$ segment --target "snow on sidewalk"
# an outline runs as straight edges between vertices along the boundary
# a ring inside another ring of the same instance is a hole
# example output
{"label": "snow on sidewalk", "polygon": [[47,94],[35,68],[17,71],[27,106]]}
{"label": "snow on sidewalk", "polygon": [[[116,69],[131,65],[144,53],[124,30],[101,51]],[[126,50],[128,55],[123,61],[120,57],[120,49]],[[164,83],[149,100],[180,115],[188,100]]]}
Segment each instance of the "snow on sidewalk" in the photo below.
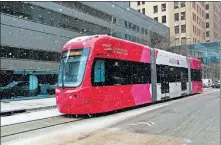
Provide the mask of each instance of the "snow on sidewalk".
{"label": "snow on sidewalk", "polygon": [[9,125],[19,123],[30,121],[31,121],[53,117],[63,115],[58,111],[57,107],[56,109],[52,109],[40,111],[32,112],[28,113],[24,113],[11,116],[1,117],[1,126]]}
{"label": "snow on sidewalk", "polygon": [[13,101],[9,102],[5,102],[1,101],[1,113],[8,112],[16,111],[21,110],[28,110],[40,108],[44,108],[49,107],[56,106],[56,98],[54,97],[52,98],[37,99],[29,100]]}

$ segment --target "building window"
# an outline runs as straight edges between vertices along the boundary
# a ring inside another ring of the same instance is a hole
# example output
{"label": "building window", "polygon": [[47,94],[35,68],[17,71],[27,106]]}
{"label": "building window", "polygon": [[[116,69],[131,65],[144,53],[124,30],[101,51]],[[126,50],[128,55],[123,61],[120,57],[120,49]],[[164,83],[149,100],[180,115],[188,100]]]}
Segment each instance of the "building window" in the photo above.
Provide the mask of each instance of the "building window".
{"label": "building window", "polygon": [[138,7],[140,5],[140,1],[138,1],[137,3]]}
{"label": "building window", "polygon": [[116,24],[116,17],[113,17],[113,23]]}
{"label": "building window", "polygon": [[154,20],[158,21],[158,17],[155,17]]}
{"label": "building window", "polygon": [[[110,29],[106,27],[95,24],[79,19],[75,17],[68,16],[60,13],[54,12],[50,10],[38,7],[38,6],[33,5],[25,3],[20,2],[16,2],[16,4],[14,4],[10,2],[4,2],[3,5],[1,1],[1,5],[6,8],[9,9],[6,7],[10,6],[10,9],[6,11],[1,7],[1,12],[16,16],[18,16],[21,18],[29,19],[33,21],[38,21],[36,22],[42,23],[46,25],[51,25],[56,27],[68,29],[75,32],[88,34],[89,33],[94,33],[98,31],[99,33],[103,33],[105,34],[110,33]],[[35,12],[36,12],[43,15],[38,15],[34,16]],[[53,17],[54,23],[48,19]],[[89,14],[91,15],[94,13],[92,12]],[[102,19],[102,16],[100,16],[100,19]],[[110,17],[106,17],[105,19],[108,20],[106,19]],[[21,8],[17,8],[20,6],[21,6]],[[50,13],[50,17],[48,16]],[[91,9],[94,10],[96,9]]]}
{"label": "building window", "polygon": [[1,54],[0,52],[0,57],[12,58],[21,59],[40,60],[38,61],[51,61],[58,62],[60,59],[60,54],[59,52],[45,51],[39,50],[27,49],[14,47],[6,46],[0,46]]}
{"label": "building window", "polygon": [[140,12],[140,9],[138,9],[138,12]]}
{"label": "building window", "polygon": [[186,33],[186,25],[184,24],[185,25],[181,25],[181,33]]}
{"label": "building window", "polygon": [[128,25],[127,21],[124,21],[124,24],[127,29]]}
{"label": "building window", "polygon": [[162,16],[162,23],[166,23],[166,16]]}
{"label": "building window", "polygon": [[184,7],[185,7],[185,2],[180,2],[181,8]]}
{"label": "building window", "polygon": [[196,21],[196,14],[193,13],[193,20]]}
{"label": "building window", "polygon": [[154,6],[154,13],[157,13],[158,11],[158,6],[156,6],[158,5]]}
{"label": "building window", "polygon": [[209,4],[206,4],[206,10],[209,10]]}
{"label": "building window", "polygon": [[179,8],[179,2],[174,2],[174,9],[175,9]]}
{"label": "building window", "polygon": [[131,29],[131,23],[129,21],[129,29]]}
{"label": "building window", "polygon": [[[87,14],[90,15],[94,16],[100,19],[104,19],[103,20],[111,22],[112,16],[107,13],[104,12],[96,9],[87,5],[84,5],[83,3],[75,1],[58,1],[54,2],[57,3],[61,5],[65,5],[63,6],[68,7],[72,9],[77,9],[77,10]],[[47,15],[46,17],[48,17]]]}
{"label": "building window", "polygon": [[206,32],[206,37],[209,37],[209,31]]}
{"label": "building window", "polygon": [[164,11],[166,11],[166,4],[165,3],[161,5],[161,9],[162,13]]}
{"label": "building window", "polygon": [[209,19],[209,13],[206,13],[206,19]]}
{"label": "building window", "polygon": [[209,22],[206,22],[206,28],[209,28]]}
{"label": "building window", "polygon": [[175,21],[179,21],[179,13],[175,13],[174,15],[174,19]]}
{"label": "building window", "polygon": [[136,31],[136,25],[132,24],[132,30],[135,31]]}
{"label": "building window", "polygon": [[181,12],[181,20],[185,20],[185,12]]}
{"label": "building window", "polygon": [[145,16],[145,8],[142,8],[142,12]]}
{"label": "building window", "polygon": [[145,28],[145,36],[146,34],[147,36],[148,32]]}
{"label": "building window", "polygon": [[181,45],[185,45],[186,43],[186,37],[182,37],[181,40]]}
{"label": "building window", "polygon": [[192,6],[195,10],[195,2],[192,2]]}
{"label": "building window", "polygon": [[179,34],[179,26],[175,26],[175,34]]}
{"label": "building window", "polygon": [[175,45],[178,46],[179,44],[179,38],[175,38]]}
{"label": "building window", "polygon": [[144,34],[144,28],[141,29],[142,34]]}
{"label": "building window", "polygon": [[145,1],[142,1],[142,4],[145,4]]}
{"label": "building window", "polygon": [[137,26],[137,32],[139,32],[139,26]]}

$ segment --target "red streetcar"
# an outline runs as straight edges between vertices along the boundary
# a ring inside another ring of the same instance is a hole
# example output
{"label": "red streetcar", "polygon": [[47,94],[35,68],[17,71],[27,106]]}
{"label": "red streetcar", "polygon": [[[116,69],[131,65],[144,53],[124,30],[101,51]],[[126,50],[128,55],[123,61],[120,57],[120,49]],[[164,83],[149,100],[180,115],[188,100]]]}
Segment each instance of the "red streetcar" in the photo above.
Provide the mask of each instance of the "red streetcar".
{"label": "red streetcar", "polygon": [[199,60],[190,58],[176,54],[157,49],[154,49],[144,45],[112,37],[108,35],[96,35],[92,36],[86,36],[74,38],[66,43],[62,49],[62,53],[59,71],[58,84],[56,91],[56,100],[57,106],[60,112],[66,114],[91,114],[102,113],[120,109],[158,101],[165,99],[203,92],[202,91],[201,70],[201,63]]}

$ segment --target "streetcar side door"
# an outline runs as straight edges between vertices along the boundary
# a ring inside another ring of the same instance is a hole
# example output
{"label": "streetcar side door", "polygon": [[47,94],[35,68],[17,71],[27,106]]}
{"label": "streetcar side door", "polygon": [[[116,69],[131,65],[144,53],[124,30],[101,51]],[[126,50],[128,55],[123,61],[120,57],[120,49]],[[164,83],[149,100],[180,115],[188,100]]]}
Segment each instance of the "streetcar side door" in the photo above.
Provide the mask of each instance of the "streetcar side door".
{"label": "streetcar side door", "polygon": [[157,90],[158,100],[161,100],[169,97],[169,78],[168,78],[169,76],[168,75],[169,67],[166,65],[157,65]]}
{"label": "streetcar side door", "polygon": [[188,76],[188,68],[181,68],[181,88],[182,94],[180,95],[186,95],[188,93],[187,90]]}

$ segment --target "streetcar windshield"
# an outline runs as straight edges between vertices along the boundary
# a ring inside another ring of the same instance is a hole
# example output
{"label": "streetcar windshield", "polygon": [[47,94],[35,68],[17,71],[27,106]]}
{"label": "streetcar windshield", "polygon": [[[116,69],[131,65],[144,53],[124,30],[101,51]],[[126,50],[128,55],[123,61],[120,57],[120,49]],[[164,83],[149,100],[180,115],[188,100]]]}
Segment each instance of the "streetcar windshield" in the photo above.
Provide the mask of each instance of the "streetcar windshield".
{"label": "streetcar windshield", "polygon": [[89,50],[88,48],[83,48],[85,49],[71,50],[67,51],[62,53],[62,56],[60,64],[58,79],[58,86],[61,87],[76,87],[80,85],[83,79],[84,74],[86,66]]}

